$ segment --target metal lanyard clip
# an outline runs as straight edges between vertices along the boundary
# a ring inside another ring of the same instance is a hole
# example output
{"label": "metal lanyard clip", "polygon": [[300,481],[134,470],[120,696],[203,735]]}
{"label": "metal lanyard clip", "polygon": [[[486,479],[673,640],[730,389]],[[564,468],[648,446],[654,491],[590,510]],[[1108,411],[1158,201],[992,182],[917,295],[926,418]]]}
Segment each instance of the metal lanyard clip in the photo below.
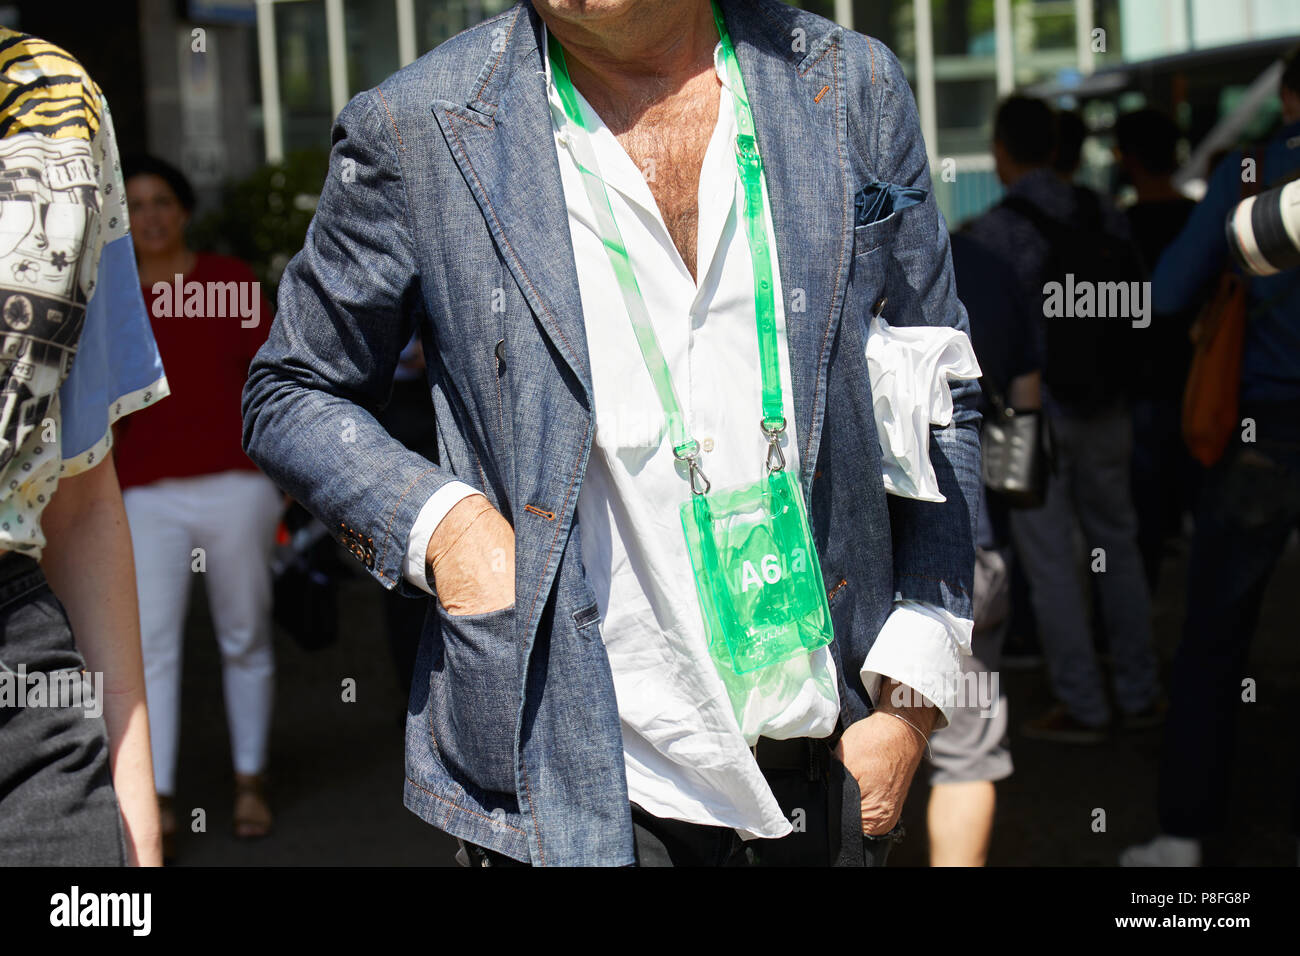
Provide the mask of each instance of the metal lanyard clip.
{"label": "metal lanyard clip", "polygon": [[786,465],[786,461],[779,442],[780,436],[785,432],[786,422],[784,416],[776,427],[769,427],[767,419],[760,420],[760,427],[768,442],[768,449],[766,466],[769,473],[783,471]]}
{"label": "metal lanyard clip", "polygon": [[699,466],[698,461],[699,444],[693,438],[673,449],[674,456],[677,460],[686,462],[688,466],[690,482],[693,494],[698,495],[708,494],[711,484]]}

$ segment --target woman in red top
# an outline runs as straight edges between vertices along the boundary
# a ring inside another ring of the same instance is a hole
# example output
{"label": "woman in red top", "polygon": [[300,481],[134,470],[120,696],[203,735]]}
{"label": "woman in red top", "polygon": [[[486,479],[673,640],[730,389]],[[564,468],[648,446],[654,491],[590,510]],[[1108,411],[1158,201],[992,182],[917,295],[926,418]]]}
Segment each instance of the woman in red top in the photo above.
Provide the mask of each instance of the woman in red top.
{"label": "woman in red top", "polygon": [[223,682],[235,772],[235,832],[244,838],[267,834],[272,820],[263,790],[273,691],[270,554],[282,496],[242,451],[240,399],[251,359],[266,337],[273,313],[249,267],[236,259],[190,251],[183,235],[195,203],[193,190],[179,171],[158,159],[144,157],[124,162],[127,199],[144,298],[172,390],[172,399],[132,416],[118,434],[116,460],[133,539],[156,787],[162,812],[165,850],[176,828],[171,802],[177,753],[182,640],[190,583],[197,573],[204,582],[223,660]]}

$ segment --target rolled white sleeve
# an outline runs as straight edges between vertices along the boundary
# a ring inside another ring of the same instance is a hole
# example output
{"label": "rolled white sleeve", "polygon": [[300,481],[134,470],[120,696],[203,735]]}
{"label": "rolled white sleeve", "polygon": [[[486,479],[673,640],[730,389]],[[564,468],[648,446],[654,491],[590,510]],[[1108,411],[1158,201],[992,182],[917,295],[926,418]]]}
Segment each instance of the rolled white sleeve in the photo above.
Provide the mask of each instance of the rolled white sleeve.
{"label": "rolled white sleeve", "polygon": [[426,556],[429,542],[435,529],[451,509],[462,500],[470,496],[482,494],[478,490],[462,482],[452,481],[438,489],[423,505],[409,534],[404,577],[413,585],[432,595],[434,592],[427,579],[426,568]]}
{"label": "rolled white sleeve", "polygon": [[912,689],[934,704],[942,715],[934,730],[948,725],[951,710],[958,705],[958,689],[961,679],[961,655],[970,654],[973,621],[957,617],[945,609],[921,602],[901,601],[896,603],[861,668],[860,676],[873,704],[878,702],[882,678],[891,678]]}
{"label": "rolled white sleeve", "polygon": [[[874,413],[881,442],[883,479],[888,494],[933,502],[944,502],[929,454],[931,425],[948,426],[954,413],[949,381],[978,378],[981,372],[968,336],[954,329],[934,327],[892,327],[879,316],[872,319],[865,352],[871,375]],[[878,701],[882,678],[891,678],[912,689],[938,708],[941,716],[934,729],[947,726],[951,710],[958,704],[962,654],[971,654],[972,621],[960,618],[941,607],[922,602],[897,600],[861,668],[860,676],[874,706]]]}

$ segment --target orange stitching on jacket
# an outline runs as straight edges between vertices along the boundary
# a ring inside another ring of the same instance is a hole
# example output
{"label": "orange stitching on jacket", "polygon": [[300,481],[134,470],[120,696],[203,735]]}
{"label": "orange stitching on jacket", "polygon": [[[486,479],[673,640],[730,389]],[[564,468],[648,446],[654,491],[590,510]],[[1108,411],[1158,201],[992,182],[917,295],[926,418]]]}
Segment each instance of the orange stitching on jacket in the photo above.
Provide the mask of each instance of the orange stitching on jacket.
{"label": "orange stitching on jacket", "polygon": [[397,137],[399,148],[404,149],[404,144],[400,135],[400,131],[390,110],[383,92],[380,88],[376,87],[375,91],[379,96],[390,123]]}
{"label": "orange stitching on jacket", "polygon": [[809,73],[820,61],[825,55],[835,49],[837,43],[833,42],[828,44],[826,48],[810,63],[802,70],[798,74],[801,78]]}
{"label": "orange stitching on jacket", "polygon": [[[545,866],[545,856],[537,821],[526,769],[523,764],[521,753],[520,758],[520,768],[523,773],[525,788],[528,793],[530,815],[533,819],[534,828],[538,835],[537,839],[540,863]],[[562,509],[567,511],[567,503],[571,496],[573,487],[581,464],[581,456],[579,456],[569,482]],[[547,556],[548,565],[558,539],[560,527],[557,523],[551,544],[548,549]],[[541,587],[541,579],[538,584],[529,606],[528,619],[531,618]]]}
{"label": "orange stitching on jacket", "polygon": [[462,119],[466,120],[483,129],[490,130],[494,130],[495,128],[494,124],[490,123],[481,122],[469,116],[462,116],[459,114],[454,114],[449,110],[446,111],[450,115],[455,115]]}
{"label": "orange stitching on jacket", "polygon": [[539,862],[541,866],[546,866],[544,848],[541,839],[540,830],[538,827],[526,768],[521,759],[520,764],[520,769],[523,775],[525,788],[528,798],[530,814],[533,819],[536,838],[539,854]]}
{"label": "orange stitching on jacket", "polygon": [[[433,730],[432,713],[433,708],[432,701],[429,701],[429,705],[426,710],[428,715],[429,735],[432,741],[439,760],[445,764],[442,757],[442,753]],[[441,828],[445,831],[447,830],[451,820],[453,809],[455,805],[450,803],[450,801],[446,801],[449,805],[442,821]],[[411,783],[433,796],[433,794],[411,780]]]}
{"label": "orange stitching on jacket", "polygon": [[511,39],[515,27],[521,14],[521,9],[516,9],[515,15],[512,19],[510,27],[506,35],[506,40],[493,64],[492,68],[484,79],[475,93],[474,99],[479,99],[484,89],[494,74],[497,67],[502,59]]}
{"label": "orange stitching on jacket", "polygon": [[[566,494],[562,510],[567,510],[567,506],[581,461],[580,456],[575,465]],[[539,579],[536,591],[531,600],[527,617],[530,619],[535,608],[536,601],[539,595],[542,583]],[[547,563],[558,539],[560,528],[558,523],[547,553]]]}
{"label": "orange stitching on jacket", "polygon": [[505,823],[501,819],[489,816],[458,804],[426,789],[407,775],[406,780],[411,784],[434,799],[448,805],[453,808],[493,823],[520,834],[526,836],[523,830]]}
{"label": "orange stitching on jacket", "polygon": [[[828,316],[828,323],[824,333],[822,346],[818,358],[817,370],[812,393],[812,400],[815,408],[818,402],[818,395],[822,370],[822,360],[825,356],[830,332],[835,316],[834,304],[836,297],[833,293],[831,300],[831,306]],[[844,145],[840,137],[840,131],[838,105],[838,56],[833,63],[833,83],[836,100],[836,114],[835,129],[837,140],[837,150],[840,159],[841,181],[845,182],[843,171],[846,167],[846,158],[843,151]],[[841,249],[836,273],[837,289],[842,273],[846,243],[841,229]],[[804,451],[802,457],[806,462],[810,457],[811,443],[813,429],[809,427],[809,434],[805,437]],[[843,198],[842,221],[848,210],[848,191],[845,187],[842,192]]]}
{"label": "orange stitching on jacket", "polygon": [[437,470],[437,466],[431,466],[418,473],[404,491],[395,504],[384,533],[386,537],[384,552],[379,563],[381,570],[381,580],[383,577],[382,572],[385,562],[388,547],[391,542],[391,533],[392,524],[396,517],[396,513],[402,502],[423,476],[432,471]]}
{"label": "orange stitching on jacket", "polygon": [[549,521],[554,521],[556,516],[554,512],[543,510],[531,504],[526,504],[524,510],[540,516]]}
{"label": "orange stitching on jacket", "polygon": [[826,92],[830,90],[830,86],[828,85],[823,87],[814,98],[814,103],[820,103],[821,100]]}

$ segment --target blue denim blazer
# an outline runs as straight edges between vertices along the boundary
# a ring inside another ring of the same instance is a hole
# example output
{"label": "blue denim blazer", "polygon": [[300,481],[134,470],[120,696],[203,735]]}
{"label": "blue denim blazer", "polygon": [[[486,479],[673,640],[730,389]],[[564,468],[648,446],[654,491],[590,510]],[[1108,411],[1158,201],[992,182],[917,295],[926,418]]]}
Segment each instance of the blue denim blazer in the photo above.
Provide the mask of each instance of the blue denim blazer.
{"label": "blue denim blazer", "polygon": [[[271,334],[253,364],[243,398],[245,449],[273,480],[317,515],[382,585],[419,597],[402,575],[408,534],[425,500],[453,477],[478,487],[513,525],[516,535],[516,604],[506,611],[461,618],[430,602],[409,701],[404,801],[422,819],[458,837],[538,865],[631,864],[635,858],[618,711],[592,590],[585,580],[575,505],[593,442],[590,360],[539,51],[541,21],[526,2],[455,37],[349,103],[335,122],[329,174],[303,248],[286,268]],[[914,101],[897,59],[881,43],[772,0],[723,4],[751,102],[767,177],[780,263],[803,483],[830,600],[844,726],[870,713],[858,670],[897,598],[925,601],[969,617],[979,466],[977,384],[954,383],[954,423],[932,431],[931,455],[946,504],[885,497],[865,349],[869,313],[882,297],[892,324],[968,326],[954,287],[946,229],[934,200]],[[415,329],[423,339],[438,432],[440,466],[404,449],[373,418],[388,399],[398,354]]]}

